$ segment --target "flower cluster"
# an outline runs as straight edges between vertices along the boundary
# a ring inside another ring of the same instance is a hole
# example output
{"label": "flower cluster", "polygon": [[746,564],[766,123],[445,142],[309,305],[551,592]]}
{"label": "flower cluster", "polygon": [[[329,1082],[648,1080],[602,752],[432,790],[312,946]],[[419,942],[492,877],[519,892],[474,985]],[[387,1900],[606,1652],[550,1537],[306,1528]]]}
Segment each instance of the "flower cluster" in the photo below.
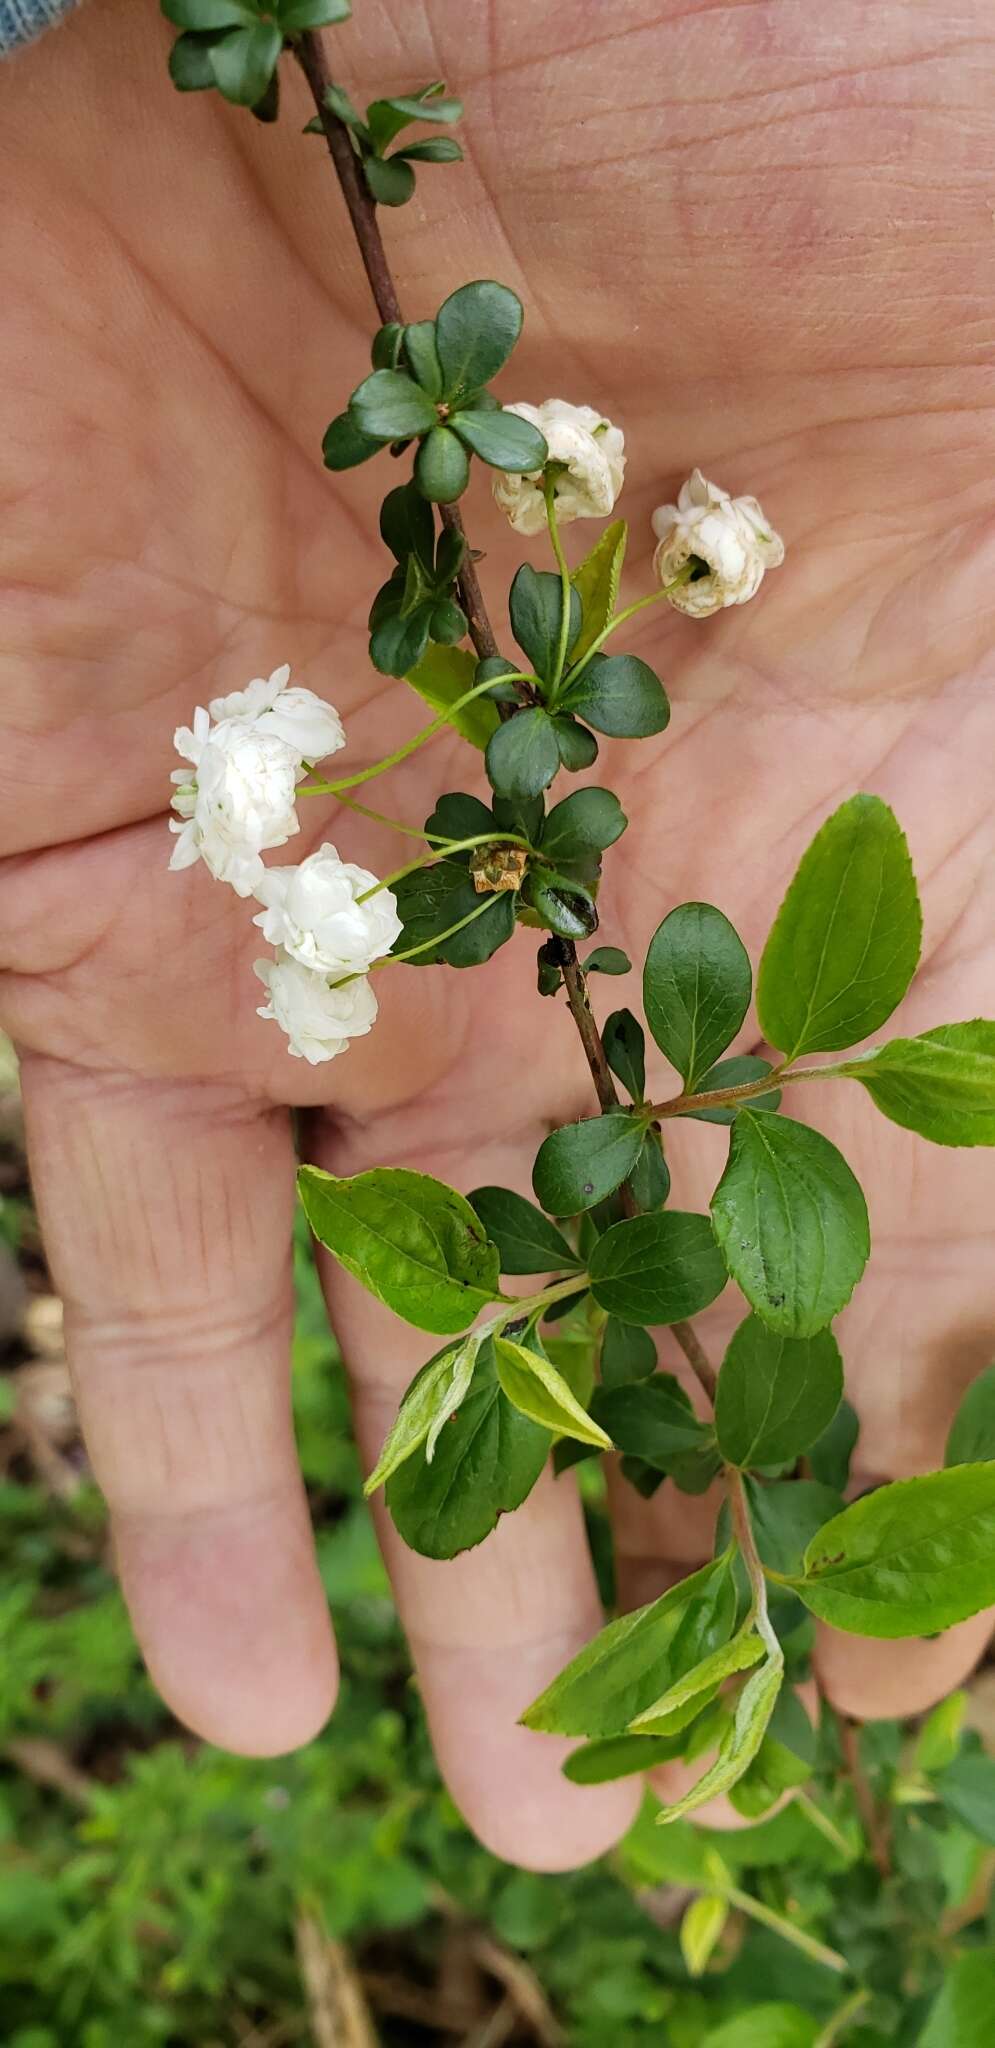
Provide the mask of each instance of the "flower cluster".
{"label": "flower cluster", "polygon": [[192,727],[177,729],[174,746],[191,768],[173,771],[176,840],[169,867],[180,870],[202,859],[213,876],[264,906],[254,920],[276,951],[276,958],[254,963],[269,999],[257,1014],[277,1022],[288,1036],[290,1053],[315,1065],[343,1051],[351,1038],[368,1033],[378,1012],[368,974],[372,965],[388,953],[402,930],[393,895],[367,870],[341,860],[335,847],[327,843],[299,864],[266,869],[261,852],[284,845],[299,829],[295,798],[299,777],[315,762],[343,747],[346,735],[337,711],[306,688],[289,687],[290,666],[284,666],[195,712]]}
{"label": "flower cluster", "polygon": [[670,593],[670,603],[691,617],[704,618],[727,606],[745,603],[757,593],[766,570],[779,565],[784,559],[784,542],[769,526],[755,497],[732,497],[695,469],[680,489],[676,504],[660,505],[652,515],[652,525],[658,541],[653,567],[662,586],[670,583],[692,558],[702,571]]}

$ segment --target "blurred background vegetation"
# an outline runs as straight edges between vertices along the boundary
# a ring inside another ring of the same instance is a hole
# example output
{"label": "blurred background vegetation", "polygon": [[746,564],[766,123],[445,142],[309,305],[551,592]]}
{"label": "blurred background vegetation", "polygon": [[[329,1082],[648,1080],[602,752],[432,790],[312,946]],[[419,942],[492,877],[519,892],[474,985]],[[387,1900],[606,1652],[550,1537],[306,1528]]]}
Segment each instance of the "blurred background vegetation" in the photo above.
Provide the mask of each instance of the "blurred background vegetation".
{"label": "blurred background vegetation", "polygon": [[[109,1560],[105,1517],[78,1436],[63,1352],[60,1305],[51,1292],[27,1187],[13,1057],[0,1040],[0,2035],[4,2048],[414,2048],[433,2043],[479,2048],[833,2048],[991,2048],[995,2040],[995,1928],[990,1901],[995,1853],[995,1766],[986,1753],[995,1725],[995,1671],[988,1669],[917,1731],[881,1723],[858,1734],[825,1713],[793,1804],[733,1835],[655,1826],[653,1800],[612,1858],[566,1878],[538,1877],[503,1865],[473,1842],[439,1781],[360,1486],[341,1365],[328,1334],[304,1232],[298,1238],[294,1397],[299,1447],[345,1673],[340,1708],[320,1738],[295,1756],[257,1764],[198,1743],[168,1715],[144,1676]],[[611,1598],[611,1541],[595,1489],[587,1517],[606,1600]]]}

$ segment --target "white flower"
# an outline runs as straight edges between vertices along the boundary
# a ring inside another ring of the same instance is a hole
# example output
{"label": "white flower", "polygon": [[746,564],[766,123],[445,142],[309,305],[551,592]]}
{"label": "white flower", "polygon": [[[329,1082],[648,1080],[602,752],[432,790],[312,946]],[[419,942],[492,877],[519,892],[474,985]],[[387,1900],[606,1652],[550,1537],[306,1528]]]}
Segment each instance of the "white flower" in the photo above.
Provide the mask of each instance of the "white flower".
{"label": "white flower", "polygon": [[339,750],[345,743],[345,732],[337,710],[304,687],[285,687],[291,671],[289,665],[282,665],[266,680],[257,677],[245,689],[211,701],[209,714],[217,722],[233,720],[250,723],[261,733],[283,740],[298,755],[299,761],[316,762]]}
{"label": "white flower", "polygon": [[706,564],[709,572],[669,593],[669,603],[692,617],[705,617],[729,605],[744,603],[756,594],[767,568],[778,566],[784,559],[784,541],[771,529],[755,497],[732,497],[695,469],[679,491],[677,503],[659,506],[652,515],[652,525],[658,541],[653,568],[662,586],[670,582],[693,554]]}
{"label": "white flower", "polygon": [[172,772],[177,788],[171,801],[179,819],[169,821],[171,830],[179,835],[170,860],[172,870],[185,868],[201,857],[214,877],[231,885],[241,897],[250,896],[264,872],[260,851],[283,845],[299,828],[294,802],[299,760],[285,741],[260,732],[248,722],[234,720],[212,728],[206,710],[196,710],[193,729],[179,729],[174,739],[178,751],[193,764],[194,773],[181,769]]}
{"label": "white flower", "polygon": [[378,1005],[369,981],[363,976],[332,986],[325,976],[307,968],[281,951],[275,960],[257,960],[253,970],[266,987],[269,1001],[256,1012],[262,1018],[275,1020],[288,1037],[290,1054],[315,1065],[333,1058],[346,1049],[350,1039],[368,1034],[377,1016]]}
{"label": "white flower", "polygon": [[[611,511],[622,486],[625,463],[623,432],[589,406],[574,406],[564,400],[550,399],[537,406],[519,402],[503,408],[535,425],[546,438],[550,461],[568,465],[565,472],[556,477],[556,511],[558,524],[586,517],[606,517]],[[493,480],[493,496],[517,532],[530,536],[540,533],[547,524],[541,470],[525,475],[498,472]]]}
{"label": "white flower", "polygon": [[377,877],[359,866],[342,861],[333,845],[325,844],[298,865],[266,868],[253,892],[265,908],[254,920],[268,941],[305,966],[325,974],[364,973],[375,960],[387,955],[402,929],[391,890],[379,887]]}

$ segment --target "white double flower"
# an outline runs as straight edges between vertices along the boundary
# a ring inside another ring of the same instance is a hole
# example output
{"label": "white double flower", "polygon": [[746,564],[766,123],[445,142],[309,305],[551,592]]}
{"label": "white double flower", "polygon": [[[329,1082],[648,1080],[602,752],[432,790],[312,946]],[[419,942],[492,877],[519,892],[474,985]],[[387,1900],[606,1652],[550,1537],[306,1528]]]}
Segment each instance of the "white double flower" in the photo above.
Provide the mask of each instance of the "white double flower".
{"label": "white double flower", "polygon": [[727,606],[745,603],[757,593],[766,570],[779,565],[784,559],[784,545],[779,535],[770,527],[756,498],[732,496],[695,469],[680,490],[676,504],[661,505],[652,513],[652,526],[658,540],[653,566],[659,582],[665,587],[694,556],[706,569],[668,594],[670,603],[685,614],[701,619]]}
{"label": "white double flower", "polygon": [[342,861],[333,845],[325,844],[297,866],[279,866],[265,870],[253,894],[266,907],[254,919],[268,942],[282,949],[292,959],[324,976],[361,974],[390,951],[402,929],[392,891],[381,887],[376,876],[355,864]]}
{"label": "white double flower", "polygon": [[325,976],[302,965],[281,949],[275,960],[256,960],[254,971],[267,988],[268,1001],[256,1011],[261,1018],[275,1020],[287,1036],[289,1053],[314,1065],[330,1060],[346,1049],[351,1039],[369,1033],[379,1010],[370,981],[362,976],[333,985]]}
{"label": "white double flower", "polygon": [[[575,406],[561,399],[550,399],[537,406],[522,402],[508,405],[504,410],[526,419],[540,430],[547,442],[550,462],[567,465],[556,479],[556,514],[559,525],[585,517],[605,517],[611,512],[622,487],[625,464],[623,432],[590,406]],[[525,474],[495,472],[493,497],[516,531],[529,537],[540,533],[548,523],[543,490],[543,470]]]}

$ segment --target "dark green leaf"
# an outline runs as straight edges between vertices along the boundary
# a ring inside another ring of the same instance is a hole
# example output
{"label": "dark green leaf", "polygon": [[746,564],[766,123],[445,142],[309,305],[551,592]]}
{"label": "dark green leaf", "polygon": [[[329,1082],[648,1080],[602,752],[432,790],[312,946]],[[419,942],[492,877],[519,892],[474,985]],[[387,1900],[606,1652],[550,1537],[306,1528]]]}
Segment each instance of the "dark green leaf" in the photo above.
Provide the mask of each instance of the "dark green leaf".
{"label": "dark green leaf", "polygon": [[644,1009],[653,1038],[682,1078],[687,1093],[698,1091],[706,1074],[740,1028],[750,1003],[752,980],[749,958],[732,925],[719,910],[706,903],[687,903],[676,908],[662,921],[650,943],[643,976]]}
{"label": "dark green leaf", "polygon": [[335,24],[348,18],[351,12],[350,0],[281,0],[277,10],[280,26],[285,34],[291,34]]}
{"label": "dark green leaf", "polygon": [[234,103],[251,107],[263,97],[279,59],[282,48],[282,34],[275,25],[258,22],[254,26],[234,29],[211,45],[210,59],[217,86],[224,96]]}
{"label": "dark green leaf", "polygon": [[433,402],[442,397],[442,374],[436,345],[434,320],[408,324],[404,330],[404,351],[416,380]]}
{"label": "dark green leaf", "polygon": [[595,949],[583,962],[584,973],[601,972],[616,976],[625,974],[631,970],[631,962],[626,954],[619,948],[611,946],[603,946]]}
{"label": "dark green leaf", "polygon": [[866,1088],[877,1107],[892,1121],[936,1143],[951,1146],[995,1146],[995,1022],[983,1018],[938,1027],[914,1038],[894,1040],[868,1057],[855,1060],[842,1069]]}
{"label": "dark green leaf", "polygon": [[415,174],[407,163],[399,159],[388,160],[371,155],[363,158],[362,169],[367,187],[378,204],[396,207],[403,205],[412,198],[415,188]]}
{"label": "dark green leaf", "polygon": [[262,124],[271,124],[276,122],[279,116],[280,100],[280,88],[279,71],[275,68],[261,98],[253,104],[250,110],[253,118]]}
{"label": "dark green leaf", "polygon": [[613,1389],[647,1379],[657,1368],[656,1348],[648,1332],[639,1326],[626,1325],[613,1316],[609,1316],[603,1334],[600,1358],[601,1381],[605,1389]]}
{"label": "dark green leaf", "polygon": [[[425,826],[426,838],[439,837],[455,840],[477,836],[493,829],[494,823],[493,814],[479,798],[460,792],[449,792],[440,797]],[[464,854],[461,858],[468,864],[470,854]]]}
{"label": "dark green leaf", "polygon": [[380,510],[379,526],[381,538],[401,565],[412,552],[430,574],[434,566],[435,522],[430,507],[411,482],[391,489],[384,500]]}
{"label": "dark green leaf", "polygon": [[643,1127],[639,1120],[625,1111],[583,1120],[554,1131],[540,1146],[533,1172],[533,1188],[542,1207],[553,1214],[568,1217],[595,1206],[625,1180],[639,1153],[642,1142]]}
{"label": "dark green leaf", "polygon": [[756,1316],[750,1316],[740,1325],[728,1347],[720,1371],[715,1408],[716,1433],[723,1456],[730,1463],[743,1467],[773,1465],[797,1459],[814,1443],[835,1416],[843,1394],[843,1368],[837,1343],[829,1329],[807,1339],[790,1338],[770,1332]]}
{"label": "dark green leaf", "polygon": [[210,31],[257,25],[259,18],[256,8],[245,0],[160,0],[161,11],[165,18],[183,30]]}
{"label": "dark green leaf", "polygon": [[614,613],[627,539],[627,527],[624,520],[617,520],[607,527],[589,554],[571,575],[571,580],[582,602],[583,624],[574,651],[575,659],[579,659],[600,635]]}
{"label": "dark green leaf", "polygon": [[522,1415],[511,1405],[498,1383],[491,1343],[482,1345],[471,1388],[451,1422],[443,1428],[431,1466],[420,1451],[406,1461],[387,1483],[386,1503],[402,1539],[420,1554],[437,1559],[449,1558],[480,1543],[494,1528],[500,1516],[517,1508],[532,1490],[546,1462],[551,1434]]}
{"label": "dark green leaf", "polygon": [[303,1207],[314,1234],[349,1272],[398,1315],[422,1329],[442,1334],[463,1330],[498,1293],[499,1257],[466,1199],[455,1190],[429,1176],[398,1168],[378,1169],[349,1178],[340,1178],[305,1165],[298,1176]]}
{"label": "dark green leaf", "polygon": [[448,427],[437,425],[425,437],[419,447],[415,463],[415,478],[419,488],[430,502],[445,504],[453,502],[461,496],[469,480],[469,462],[461,443]]}
{"label": "dark green leaf", "polygon": [[725,1269],[706,1217],[679,1211],[670,1211],[616,1223],[597,1241],[590,1259],[591,1289],[600,1306],[624,1322],[642,1324],[673,1323],[699,1313],[719,1295],[725,1284]]}
{"label": "dark green leaf", "polygon": [[409,437],[428,433],[436,424],[435,407],[415,380],[400,370],[375,370],[357,387],[349,401],[349,415],[362,433],[383,441],[402,440]]}
{"label": "dark green leaf", "polygon": [[[540,677],[550,681],[555,671],[563,609],[563,592],[560,578],[551,572],[537,571],[525,563],[517,572],[510,589],[509,606],[512,628],[516,640]],[[568,649],[580,626],[581,620],[580,600],[571,589],[570,618],[567,639]]]}
{"label": "dark green leaf", "polygon": [[424,162],[437,164],[463,161],[463,152],[461,146],[454,138],[438,137],[407,145],[393,152],[392,161],[400,159],[410,162]]}
{"label": "dark green leaf", "polygon": [[498,1337],[493,1342],[499,1382],[508,1399],[517,1410],[542,1427],[558,1435],[566,1435],[602,1452],[613,1448],[610,1438],[577,1400],[568,1383],[544,1354],[524,1347],[506,1338]]}
{"label": "dark green leaf", "polygon": [[598,745],[592,734],[573,717],[556,715],[553,719],[561,763],[570,772],[580,772],[592,765],[598,754]]}
{"label": "dark green leaf", "polygon": [[930,1634],[951,1626],[995,1602],[995,1462],[959,1466],[885,1486],[851,1504],[821,1530],[806,1552],[804,1576],[795,1580],[795,1590],[818,1617],[844,1630],[881,1638]]}
{"label": "dark green leaf", "polygon": [[601,1035],[608,1064],[635,1102],[641,1102],[645,1093],[645,1038],[639,1022],[629,1009],[621,1009],[611,1014],[606,1021]]}
{"label": "dark green leaf", "polygon": [[559,767],[559,755],[550,719],[540,706],[518,712],[496,728],[487,744],[485,759],[488,777],[492,786],[500,795],[515,799],[536,797],[552,781]]}
{"label": "dark green leaf", "polygon": [[179,35],[170,50],[168,67],[171,79],[177,90],[185,92],[213,89],[216,83],[210,52],[215,37],[191,33]]}
{"label": "dark green leaf", "polygon": [[995,1459],[995,1364],[983,1370],[970,1385],[961,1400],[947,1439],[945,1464],[949,1467]]}
{"label": "dark green leaf", "polygon": [[917,966],[921,939],[921,911],[906,840],[890,808],[877,797],[861,793],[844,804],[827,820],[803,857],[775,921],[761,959],[757,985],[758,1014],[765,1037],[792,1059],[801,1053],[847,1048],[884,1024],[903,997]]}
{"label": "dark green leaf", "polygon": [[430,630],[432,639],[440,645],[454,645],[467,636],[468,626],[466,615],[460,606],[453,601],[442,599],[433,606],[430,617]]}
{"label": "dark green leaf", "polygon": [[[474,686],[476,665],[474,657],[469,651],[453,647],[431,647],[405,679],[435,712],[446,711]],[[450,721],[455,731],[482,751],[498,724],[498,712],[485,696],[473,701],[451,716]]]}
{"label": "dark green leaf", "polygon": [[933,1786],[944,1807],[976,1837],[990,1846],[995,1846],[995,1759],[983,1754],[966,1753],[956,1757],[933,1778]]}
{"label": "dark green leaf", "polygon": [[530,422],[507,410],[485,410],[470,408],[452,413],[450,423],[453,430],[487,465],[514,473],[529,472],[542,467],[548,451],[544,438]]}
{"label": "dark green leaf", "polygon": [[664,1483],[666,1475],[641,1459],[622,1456],[619,1467],[622,1478],[636,1490],[642,1499],[652,1499]]}
{"label": "dark green leaf", "polygon": [[581,1785],[595,1785],[646,1772],[681,1755],[684,1744],[683,1737],[659,1738],[623,1735],[584,1744],[569,1755],[562,1766],[564,1776],[573,1783]]}
{"label": "dark green leaf", "polygon": [[736,1604],[731,1575],[725,1561],[716,1561],[678,1583],[656,1602],[607,1625],[573,1660],[523,1715],[524,1725],[540,1731],[595,1738],[624,1734],[633,1718],[730,1635]]}
{"label": "dark green leaf", "polygon": [[488,1237],[498,1248],[502,1272],[506,1274],[546,1274],[570,1269],[579,1264],[576,1254],[552,1222],[535,1206],[517,1193],[500,1187],[485,1186],[472,1193],[469,1199]]}
{"label": "dark green leaf", "polygon": [[371,135],[378,151],[383,151],[405,127],[415,122],[453,123],[459,119],[463,111],[461,102],[456,99],[448,100],[418,95],[385,98],[374,101],[367,107],[367,119]]}
{"label": "dark green leaf", "polygon": [[851,1459],[859,1434],[859,1422],[856,1412],[848,1401],[843,1400],[834,1418],[808,1452],[808,1465],[815,1480],[843,1495],[849,1478]]}
{"label": "dark green leaf", "polygon": [[602,1387],[595,1392],[591,1412],[609,1434],[616,1448],[627,1455],[638,1457],[655,1468],[668,1473],[685,1454],[699,1450],[710,1441],[711,1432],[695,1415],[688,1397],[675,1377],[668,1373],[656,1373],[651,1377],[612,1388]]}
{"label": "dark green leaf", "polygon": [[808,1480],[787,1480],[764,1485],[751,1480],[747,1484],[751,1518],[758,1550],[763,1563],[771,1570],[791,1575],[800,1571],[806,1549],[817,1533],[841,1511],[842,1501],[833,1489]]}
{"label": "dark green leaf", "polygon": [[350,414],[346,411],[333,419],[326,431],[322,446],[324,465],[334,471],[342,471],[361,464],[380,451],[384,444],[381,438],[361,431]]}
{"label": "dark green leaf", "polygon": [[592,852],[601,852],[616,842],[625,831],[628,821],[616,796],[607,789],[588,787],[574,792],[553,807],[544,825],[541,841],[542,853],[556,864],[572,861]]}
{"label": "dark green leaf", "polygon": [[[443,859],[395,883],[394,893],[403,925],[403,937],[396,950],[402,953],[414,947],[425,947],[410,964],[417,967],[442,962],[459,969],[483,964],[510,937],[514,928],[514,900],[510,892],[495,893],[489,900],[476,892],[469,869],[458,859]],[[478,910],[482,913],[446,939],[442,935]]]}
{"label": "dark green leaf", "polygon": [[796,1337],[810,1336],[827,1325],[849,1299],[868,1259],[869,1229],[864,1195],[845,1160],[820,1132],[777,1114],[743,1107],[732,1126],[729,1161],[712,1199],[712,1223],[729,1271],[756,1312],[771,1329]]}
{"label": "dark green leaf", "polygon": [[644,737],[664,731],[669,721],[670,709],[666,694],[657,676],[645,662],[632,655],[607,656],[598,652],[592,657],[575,683],[570,684],[569,676],[558,708],[572,713],[599,732],[612,737]]}
{"label": "dark green leaf", "polygon": [[[753,1055],[735,1055],[719,1062],[701,1077],[697,1092],[703,1093],[753,1082],[762,1078],[772,1071],[770,1062]],[[689,1112],[694,1119],[729,1126],[739,1112],[736,1104]],[[776,1110],[780,1105],[781,1091],[775,1088],[768,1093],[749,1100],[754,1108]]]}
{"label": "dark green leaf", "polygon": [[925,2029],[919,2037],[916,2048],[990,2048],[995,2035],[995,1953],[988,1947],[963,1954],[949,1966],[943,1986],[931,2010]]}
{"label": "dark green leaf", "polygon": [[400,361],[404,332],[403,323],[392,322],[384,325],[379,329],[373,339],[371,350],[372,365],[374,369],[385,368],[396,369]]}
{"label": "dark green leaf", "polygon": [[720,1471],[721,1461],[717,1450],[711,1442],[705,1442],[698,1449],[674,1460],[670,1469],[670,1475],[678,1489],[695,1497],[704,1494]]}
{"label": "dark green leaf", "polygon": [[518,339],[523,320],[522,305],[512,290],[488,279],[461,286],[445,300],[436,318],[437,341],[447,397],[450,403],[488,383],[508,359]]}
{"label": "dark green leaf", "polygon": [[426,651],[429,635],[429,611],[424,605],[406,617],[401,612],[399,591],[393,604],[375,609],[376,616],[371,615],[370,659],[374,667],[382,674],[404,677],[417,665]]}
{"label": "dark green leaf", "polygon": [[324,105],[333,114],[356,133],[369,141],[369,132],[348,95],[343,88],[331,82],[325,90]]}

